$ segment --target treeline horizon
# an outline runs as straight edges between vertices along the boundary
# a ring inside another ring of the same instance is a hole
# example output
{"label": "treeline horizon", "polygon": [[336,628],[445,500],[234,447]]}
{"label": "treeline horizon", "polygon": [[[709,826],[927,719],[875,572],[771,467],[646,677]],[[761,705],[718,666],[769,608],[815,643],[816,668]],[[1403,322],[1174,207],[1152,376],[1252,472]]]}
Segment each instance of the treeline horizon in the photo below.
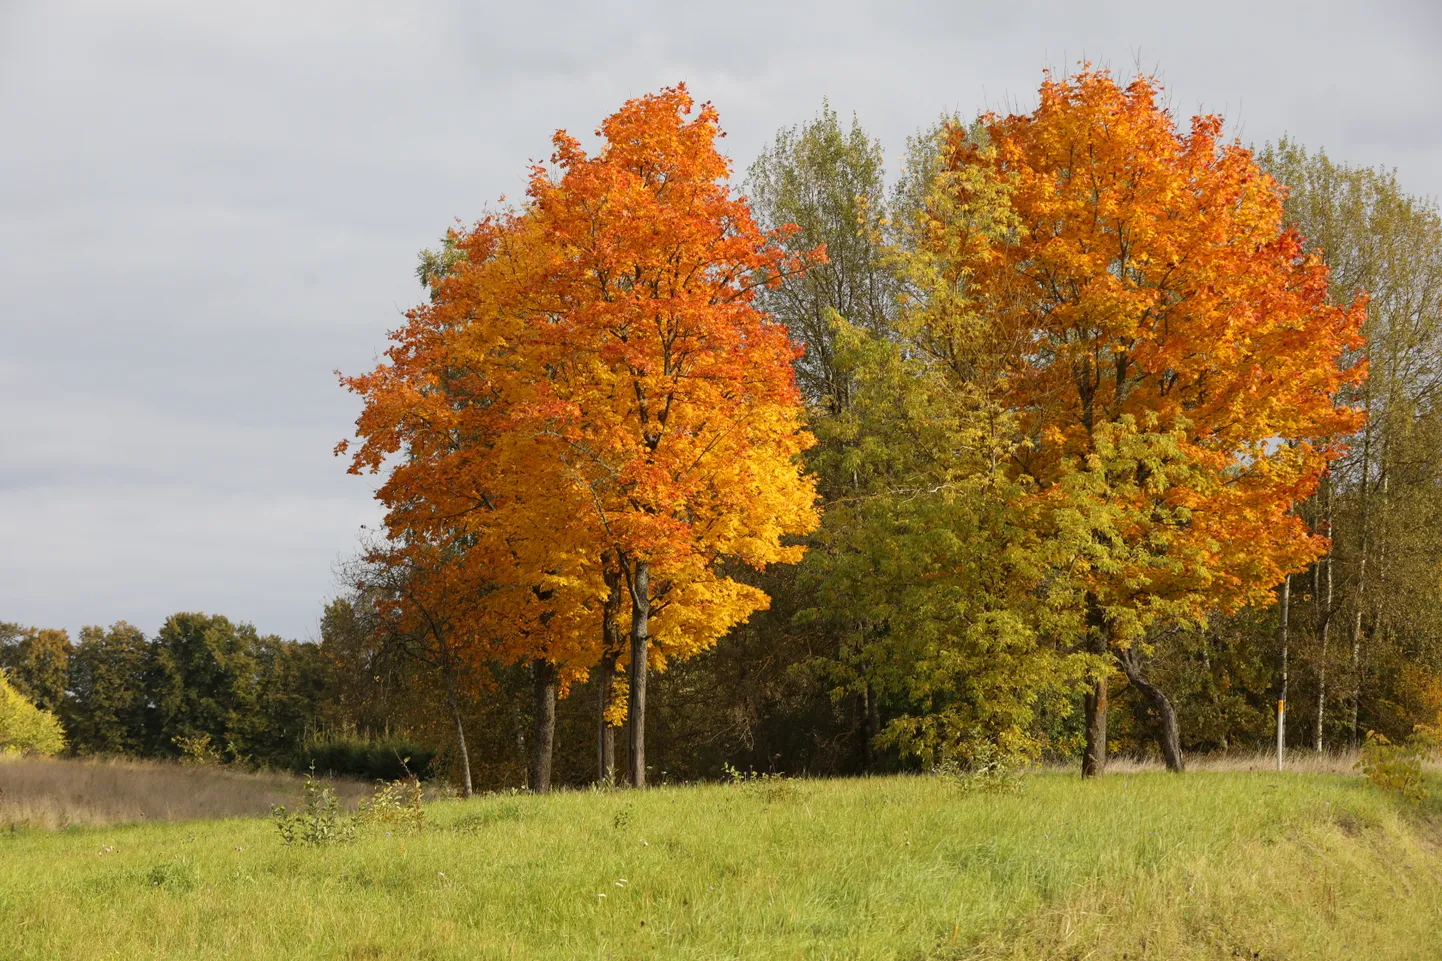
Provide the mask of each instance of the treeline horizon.
{"label": "treeline horizon", "polygon": [[[721,777],[725,766],[830,776],[992,760],[1072,760],[1099,774],[1110,754],[1158,753],[1177,771],[1191,752],[1355,749],[1371,734],[1399,741],[1442,722],[1442,225],[1434,202],[1407,193],[1391,171],[1342,165],[1286,139],[1254,151],[1220,140],[1221,118],[1199,118],[1185,131],[1154,102],[1155,84],[1086,72],[1047,84],[1032,114],[942,123],[911,140],[904,169],[888,183],[880,142],[830,109],[780,133],[732,190],[713,111],[678,88],[631,102],[602,126],[606,146],[593,158],[558,133],[556,170],[535,169],[528,199],[423,252],[418,274],[427,295],[377,371],[344,381],[366,401],[352,471],[384,470],[388,528],[344,570],[352,589],[326,606],[317,645],[278,640],[219,618],[177,614],[150,640],[127,625],[84,629],[80,641],[11,626],[0,656],[18,690],[63,718],[72,751],[178,755],[177,739],[206,734],[235,758],[277,764],[313,736],[413,737],[466,789]],[[665,446],[695,444],[724,416],[725,465],[699,480]],[[672,342],[697,334],[706,394],[670,371]],[[647,421],[647,397],[672,398],[680,426],[668,433]],[[671,286],[661,262],[707,264],[699,287]],[[626,325],[662,314],[653,355]],[[128,672],[139,680],[112,698],[95,679]],[[1090,149],[1087,190],[1075,187],[1077,144]],[[598,235],[588,222],[621,204],[628,213]]]}

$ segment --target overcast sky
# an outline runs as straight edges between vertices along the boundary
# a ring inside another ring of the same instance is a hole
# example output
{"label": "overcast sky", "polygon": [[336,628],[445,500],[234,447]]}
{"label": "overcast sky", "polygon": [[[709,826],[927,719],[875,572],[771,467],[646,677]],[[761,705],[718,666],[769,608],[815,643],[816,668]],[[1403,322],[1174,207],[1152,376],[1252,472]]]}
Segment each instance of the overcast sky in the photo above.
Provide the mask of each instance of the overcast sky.
{"label": "overcast sky", "polygon": [[376,520],[371,480],[348,476],[330,449],[349,433],[358,407],[330,372],[371,367],[404,309],[419,300],[414,257],[455,219],[472,220],[502,193],[518,194],[528,159],[545,157],[556,126],[586,135],[625,99],[680,80],[717,105],[739,173],[777,128],[812,117],[824,96],[883,140],[894,165],[906,135],[944,111],[1032,105],[1043,67],[1064,69],[1084,57],[1129,73],[1136,63],[1161,75],[1178,112],[1221,111],[1235,134],[1255,144],[1288,133],[1349,163],[1394,165],[1410,190],[1442,194],[1442,5],[1438,0],[1236,0],[1124,2],[750,3],[556,3],[261,2],[0,0],[0,620],[69,628],[124,619],[152,633],[170,611],[202,610],[254,622],[261,631],[312,639],[337,560],[355,547],[358,526]]}

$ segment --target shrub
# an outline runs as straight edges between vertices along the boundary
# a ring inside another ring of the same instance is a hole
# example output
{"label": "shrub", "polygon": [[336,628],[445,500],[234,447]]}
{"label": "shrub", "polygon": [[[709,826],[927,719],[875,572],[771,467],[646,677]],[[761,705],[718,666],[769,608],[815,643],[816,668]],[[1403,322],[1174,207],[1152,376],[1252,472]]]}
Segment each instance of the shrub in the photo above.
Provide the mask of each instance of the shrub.
{"label": "shrub", "polygon": [[726,762],[721,769],[729,783],[742,787],[749,794],[769,803],[785,801],[793,797],[797,791],[797,780],[780,773],[758,773],[754,771],[742,772]]}
{"label": "shrub", "polygon": [[431,776],[436,753],[404,738],[371,739],[351,737],[338,737],[310,742],[303,747],[292,768],[298,773],[312,771],[323,776],[349,777],[370,781],[395,782],[413,777],[428,780]]}
{"label": "shrub", "polygon": [[1425,799],[1427,793],[1423,773],[1423,761],[1436,747],[1436,735],[1430,730],[1419,726],[1419,731],[1402,744],[1394,744],[1383,735],[1369,730],[1357,765],[1368,780],[1377,787],[1418,804]]}
{"label": "shrub", "polygon": [[215,766],[223,763],[224,759],[218,747],[214,744],[210,735],[205,733],[192,736],[178,736],[173,739],[173,743],[180,753],[180,760],[182,764],[197,766]]}
{"label": "shrub", "polygon": [[965,793],[1019,793],[1023,787],[1024,761],[988,742],[980,742],[972,746],[968,757],[964,763],[954,759],[947,759],[937,766],[935,773],[954,784]]}
{"label": "shrub", "polygon": [[145,880],[149,886],[189,892],[197,886],[197,875],[193,860],[183,858],[157,864],[146,873]]}
{"label": "shrub", "polygon": [[12,687],[4,670],[0,668],[0,754],[54,754],[64,750],[66,743],[63,728],[54,714],[35,706]]}
{"label": "shrub", "polygon": [[382,782],[372,797],[361,802],[358,817],[362,823],[396,828],[416,832],[424,828],[426,816],[422,801],[422,789],[419,779],[411,778],[388,782]]}
{"label": "shrub", "polygon": [[283,805],[272,806],[272,819],[286,845],[301,844],[309,846],[352,841],[355,836],[355,819],[346,813],[329,785],[316,778],[313,772],[307,775],[303,788],[302,808],[292,814]]}

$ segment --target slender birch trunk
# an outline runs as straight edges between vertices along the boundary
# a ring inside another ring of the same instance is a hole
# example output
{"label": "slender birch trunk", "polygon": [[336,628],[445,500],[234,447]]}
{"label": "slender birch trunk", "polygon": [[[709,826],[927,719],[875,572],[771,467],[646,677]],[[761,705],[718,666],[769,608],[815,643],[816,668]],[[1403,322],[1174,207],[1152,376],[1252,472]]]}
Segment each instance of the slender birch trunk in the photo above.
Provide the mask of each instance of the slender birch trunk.
{"label": "slender birch trunk", "polygon": [[[1330,646],[1330,630],[1334,601],[1334,586],[1331,548],[1327,554],[1313,565],[1313,594],[1320,648],[1318,679],[1319,683],[1315,735],[1315,749],[1319,754],[1324,748],[1324,731],[1327,670]],[[1330,535],[1333,521],[1333,501],[1330,474],[1323,477],[1324,491],[1324,501],[1322,525]]]}
{"label": "slender birch trunk", "polygon": [[[1382,474],[1379,484],[1381,500],[1379,512],[1382,518],[1381,533],[1377,538],[1376,556],[1372,566],[1375,570],[1376,590],[1371,592],[1373,608],[1372,634],[1375,640],[1383,631],[1382,609],[1386,592],[1386,565],[1387,553],[1386,524],[1389,496],[1389,485],[1386,470],[1386,458],[1384,452]],[[1363,604],[1360,595],[1353,623],[1350,666],[1349,746],[1355,750],[1359,743],[1359,720],[1364,668],[1363,647]],[[1371,550],[1371,520],[1368,499],[1363,501],[1363,548],[1359,566],[1359,591],[1367,573]]]}
{"label": "slender birch trunk", "polygon": [[474,794],[468,749],[458,697],[456,692],[454,679],[448,671],[446,681],[448,706],[450,710],[456,733],[458,749],[458,757],[461,779],[461,794],[463,798],[469,798]]}
{"label": "slender birch trunk", "polygon": [[1281,657],[1280,686],[1277,708],[1276,751],[1276,768],[1279,772],[1284,769],[1286,748],[1286,705],[1289,681],[1289,637],[1290,575],[1286,575],[1280,592],[1279,607],[1279,640]]}

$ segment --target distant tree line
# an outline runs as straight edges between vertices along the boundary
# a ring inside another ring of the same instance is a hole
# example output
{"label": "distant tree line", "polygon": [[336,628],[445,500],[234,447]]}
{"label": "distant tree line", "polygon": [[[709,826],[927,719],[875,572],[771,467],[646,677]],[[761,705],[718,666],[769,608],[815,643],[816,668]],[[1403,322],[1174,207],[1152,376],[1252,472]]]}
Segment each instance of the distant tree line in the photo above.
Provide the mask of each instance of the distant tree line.
{"label": "distant tree line", "polygon": [[119,621],[108,628],[84,627],[74,642],[64,630],[23,628],[14,624],[0,624],[0,663],[17,689],[39,707],[60,717],[71,750],[76,753],[164,757],[180,757],[188,740],[205,737],[223,759],[289,766],[300,743],[319,729],[326,681],[319,647],[259,634],[250,624],[238,624],[220,616],[181,612],[170,617],[150,638],[134,626]]}

